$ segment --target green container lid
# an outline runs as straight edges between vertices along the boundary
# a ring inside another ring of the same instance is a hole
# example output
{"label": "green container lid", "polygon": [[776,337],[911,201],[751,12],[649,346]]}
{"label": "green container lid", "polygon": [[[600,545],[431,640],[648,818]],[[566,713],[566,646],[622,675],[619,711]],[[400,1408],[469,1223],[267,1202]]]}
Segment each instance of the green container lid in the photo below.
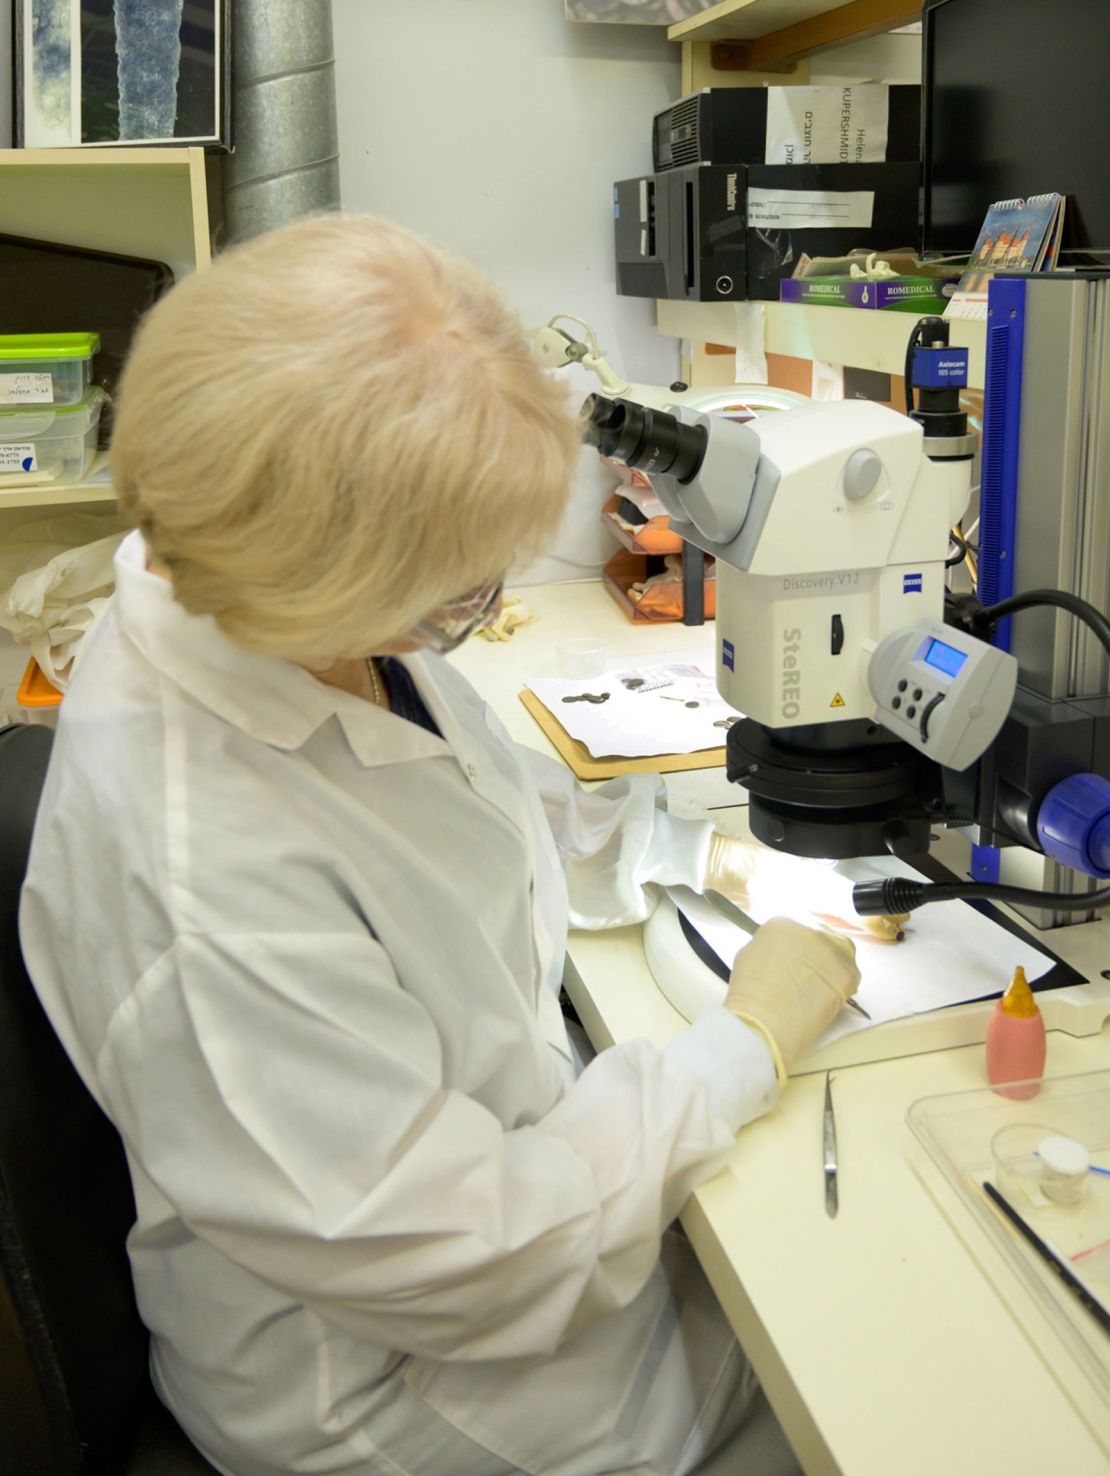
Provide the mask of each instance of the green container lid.
{"label": "green container lid", "polygon": [[99,350],[100,340],[98,333],[86,332],[48,333],[25,335],[0,334],[0,361],[13,361],[80,359],[90,358]]}
{"label": "green container lid", "polygon": [[56,417],[68,417],[83,416],[89,421],[100,413],[100,408],[109,397],[104,389],[98,386],[91,386],[80,401],[66,405],[57,405],[49,403],[36,404],[0,405],[0,440],[12,438],[16,433],[10,429],[11,421],[44,420],[50,425]]}

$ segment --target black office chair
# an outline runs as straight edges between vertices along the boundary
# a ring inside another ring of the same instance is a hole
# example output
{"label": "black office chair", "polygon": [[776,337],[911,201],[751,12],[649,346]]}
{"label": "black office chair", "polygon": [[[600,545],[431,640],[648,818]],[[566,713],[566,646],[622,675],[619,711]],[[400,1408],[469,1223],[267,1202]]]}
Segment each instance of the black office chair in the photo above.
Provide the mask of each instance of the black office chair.
{"label": "black office chair", "polygon": [[148,1336],[136,1308],[124,1242],[136,1211],[121,1141],[74,1071],[40,1006],[23,964],[17,929],[18,901],[53,734],[40,726],[0,728],[0,1469],[15,1476],[216,1476],[154,1396],[148,1373]]}

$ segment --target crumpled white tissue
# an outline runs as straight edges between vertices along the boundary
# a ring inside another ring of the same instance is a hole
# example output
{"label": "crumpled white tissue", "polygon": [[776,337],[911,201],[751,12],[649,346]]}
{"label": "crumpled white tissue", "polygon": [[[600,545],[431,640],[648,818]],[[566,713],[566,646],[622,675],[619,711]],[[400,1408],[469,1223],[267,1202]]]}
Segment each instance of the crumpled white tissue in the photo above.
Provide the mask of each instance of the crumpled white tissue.
{"label": "crumpled white tissue", "polygon": [[27,645],[49,682],[64,692],[68,687],[83,642],[104,613],[114,588],[113,556],[127,529],[120,518],[72,514],[24,526],[5,539],[0,557],[0,627],[6,628],[20,644]]}

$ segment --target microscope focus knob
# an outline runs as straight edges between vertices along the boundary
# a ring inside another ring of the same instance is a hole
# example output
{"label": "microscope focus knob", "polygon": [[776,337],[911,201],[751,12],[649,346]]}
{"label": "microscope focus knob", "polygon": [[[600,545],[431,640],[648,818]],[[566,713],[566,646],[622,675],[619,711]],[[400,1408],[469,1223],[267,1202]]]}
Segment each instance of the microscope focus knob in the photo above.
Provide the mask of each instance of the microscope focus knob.
{"label": "microscope focus knob", "polygon": [[844,495],[849,502],[860,502],[873,491],[880,478],[882,464],[878,456],[870,449],[863,448],[854,452],[849,458],[845,465],[843,476]]}
{"label": "microscope focus knob", "polygon": [[1065,778],[1052,788],[1041,803],[1036,820],[1037,837],[1045,853],[1068,866],[1099,878],[1110,877],[1110,780],[1094,773],[1078,773]]}
{"label": "microscope focus knob", "polygon": [[892,855],[901,859],[907,859],[920,851],[920,836],[916,835],[903,820],[893,819],[884,825],[881,832],[881,837],[886,850]]}

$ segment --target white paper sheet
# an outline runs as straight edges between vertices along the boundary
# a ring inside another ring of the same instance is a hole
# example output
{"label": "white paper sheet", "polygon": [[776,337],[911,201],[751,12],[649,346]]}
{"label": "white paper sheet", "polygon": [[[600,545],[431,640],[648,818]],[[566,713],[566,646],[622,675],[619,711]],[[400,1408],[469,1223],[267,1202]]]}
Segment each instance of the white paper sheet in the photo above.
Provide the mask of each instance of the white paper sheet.
{"label": "white paper sheet", "polygon": [[748,191],[748,223],[751,228],[792,230],[843,228],[869,228],[872,223],[874,204],[874,191],[829,191],[753,188]]}
{"label": "white paper sheet", "polygon": [[768,88],[765,162],[781,164],[882,162],[885,158],[888,138],[889,92],[885,84]]}
{"label": "white paper sheet", "polygon": [[765,318],[764,303],[757,301],[744,301],[735,304],[736,329],[736,344],[734,366],[734,376],[736,384],[768,384],[768,371],[765,350]]}
{"label": "white paper sheet", "polygon": [[[844,1010],[820,1041],[823,1045],[857,1029],[999,993],[1007,986],[1018,964],[1032,982],[1051,970],[1053,960],[960,900],[925,905],[913,912],[905,926],[906,938],[900,945],[875,942],[853,936],[861,979],[856,998],[870,1016],[870,1023],[850,1010]],[[671,898],[723,962],[730,964],[750,936],[726,919],[703,898],[685,888],[671,888]],[[899,875],[926,880],[918,870],[892,858],[869,858],[839,863],[837,870],[858,882]],[[790,916],[812,925],[814,919],[798,906],[796,895],[767,906],[752,921],[763,922],[773,915]]]}
{"label": "white paper sheet", "polygon": [[618,667],[604,676],[582,679],[547,678],[527,681],[527,685],[572,736],[585,744],[593,757],[643,757],[664,754],[684,754],[724,746],[727,729],[740,716],[719,697],[714,678],[701,665],[683,663]]}

